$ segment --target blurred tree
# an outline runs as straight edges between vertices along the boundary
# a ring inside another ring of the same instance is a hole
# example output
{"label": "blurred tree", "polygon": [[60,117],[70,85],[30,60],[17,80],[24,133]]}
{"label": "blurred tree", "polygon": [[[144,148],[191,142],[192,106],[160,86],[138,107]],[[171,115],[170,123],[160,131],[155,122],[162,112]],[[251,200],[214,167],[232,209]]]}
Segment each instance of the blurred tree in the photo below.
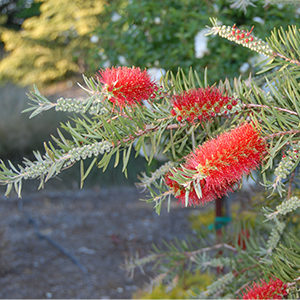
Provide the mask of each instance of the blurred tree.
{"label": "blurred tree", "polygon": [[104,0],[97,1],[93,0],[66,0],[62,1],[52,0],[35,0],[35,4],[40,2],[40,15],[31,17],[25,20],[22,25],[22,30],[18,31],[2,27],[2,31],[1,38],[5,45],[5,50],[10,53],[0,62],[0,80],[11,80],[19,84],[26,85],[38,82],[44,84],[61,79],[72,73],[85,71],[85,54],[95,45],[91,40],[91,32],[99,25],[101,20],[96,17],[103,11]]}
{"label": "blurred tree", "polygon": [[[264,1],[257,2],[255,7],[249,6],[247,12],[231,9],[229,0],[216,0],[212,1],[200,0],[170,0],[160,1],[138,0],[118,0],[105,7],[106,11],[102,20],[102,26],[98,28],[99,44],[103,50],[96,49],[95,58],[98,54],[98,60],[94,60],[99,64],[99,58],[104,68],[110,65],[135,65],[141,67],[155,67],[175,71],[180,67],[186,71],[191,67],[200,72],[206,65],[210,71],[212,82],[228,76],[232,77],[251,70],[255,64],[257,56],[249,51],[244,51],[238,47],[205,36],[205,28],[209,21],[209,17],[217,17],[224,24],[231,24],[255,26],[256,35],[263,37],[275,26],[280,26],[286,23],[297,24],[296,10],[294,6],[285,5],[279,9],[275,4],[264,8]],[[247,61],[254,56],[253,63]],[[246,63],[244,67],[240,70],[241,66]]]}
{"label": "blurred tree", "polygon": [[40,13],[39,8],[41,3],[31,0],[0,0],[0,22],[1,26],[4,26],[8,28],[20,29],[22,24],[26,18],[39,15]]}

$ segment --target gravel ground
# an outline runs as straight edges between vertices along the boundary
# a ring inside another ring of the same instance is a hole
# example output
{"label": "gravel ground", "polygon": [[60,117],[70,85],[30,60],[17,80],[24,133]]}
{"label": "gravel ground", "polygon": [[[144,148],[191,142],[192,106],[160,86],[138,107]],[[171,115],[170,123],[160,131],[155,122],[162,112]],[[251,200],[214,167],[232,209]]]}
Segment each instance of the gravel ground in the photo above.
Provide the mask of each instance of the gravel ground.
{"label": "gravel ground", "polygon": [[[164,240],[171,240],[176,237],[183,238],[192,234],[186,217],[192,209],[176,207],[172,209],[168,214],[165,208],[160,216],[156,215],[151,205],[138,200],[144,196],[133,187],[115,187],[100,189],[57,191],[44,191],[37,193],[28,193],[23,195],[22,203],[13,198],[8,199],[0,198],[0,229],[4,234],[1,240],[0,251],[0,298],[131,298],[132,294],[150,281],[151,272],[142,273],[137,271],[133,280],[121,267],[128,255],[145,255],[151,248],[152,243],[159,244]],[[76,265],[72,260],[52,245],[51,241],[58,243],[79,262],[80,266]],[[52,241],[37,237],[36,230],[37,226],[41,234],[50,237]],[[80,267],[88,271],[83,272]],[[22,209],[19,204],[24,204]]]}

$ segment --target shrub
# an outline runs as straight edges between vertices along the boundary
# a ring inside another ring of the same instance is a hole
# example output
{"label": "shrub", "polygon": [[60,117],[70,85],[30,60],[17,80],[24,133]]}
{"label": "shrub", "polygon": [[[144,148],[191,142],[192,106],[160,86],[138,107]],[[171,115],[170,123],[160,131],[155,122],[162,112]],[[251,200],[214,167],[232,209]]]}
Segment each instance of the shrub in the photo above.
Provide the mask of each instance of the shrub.
{"label": "shrub", "polygon": [[[265,41],[256,37],[253,28],[221,25],[213,18],[208,34],[219,36],[267,57],[268,61],[262,68],[263,77],[237,78],[216,82],[213,86],[209,84],[208,73],[199,74],[191,69],[186,73],[180,68],[177,73],[167,72],[160,83],[153,81],[145,71],[135,67],[109,68],[102,70],[93,78],[84,77],[88,98],[60,98],[56,101],[50,101],[35,88],[30,95],[32,103],[29,109],[32,117],[50,109],[80,114],[71,121],[63,123],[52,140],[44,144],[45,153],[35,152],[33,161],[26,159],[18,166],[0,161],[0,183],[6,186],[6,196],[14,190],[21,197],[23,182],[29,179],[39,179],[41,188],[50,179],[80,161],[81,186],[93,167],[97,166],[105,171],[113,158],[115,168],[122,160],[122,170],[127,176],[127,165],[134,151],[137,157],[142,151],[150,166],[156,154],[162,152],[166,162],[152,173],[141,175],[139,186],[149,190],[148,202],[152,203],[157,213],[163,208],[170,209],[173,198],[178,198],[182,207],[202,205],[214,201],[216,205],[215,235],[209,234],[196,240],[176,240],[161,247],[155,247],[150,256],[129,258],[127,266],[129,271],[148,263],[154,263],[164,283],[170,285],[187,272],[197,275],[197,271],[215,270],[216,278],[204,291],[199,288],[191,288],[189,292],[194,298],[233,298],[256,294],[282,297],[299,298],[299,271],[300,261],[299,226],[293,222],[299,211],[300,199],[297,191],[299,187],[300,135],[299,118],[300,30],[295,25],[273,30],[270,36]],[[244,176],[250,176],[252,170],[260,172],[263,183],[270,193],[259,204],[247,203],[257,215],[251,226],[243,226],[242,222],[235,222],[234,227],[238,229],[232,239],[232,226],[223,229],[218,225],[225,221],[221,206],[225,203],[224,195],[239,190]],[[271,292],[275,286],[276,294]],[[260,282],[259,286],[253,282]]]}

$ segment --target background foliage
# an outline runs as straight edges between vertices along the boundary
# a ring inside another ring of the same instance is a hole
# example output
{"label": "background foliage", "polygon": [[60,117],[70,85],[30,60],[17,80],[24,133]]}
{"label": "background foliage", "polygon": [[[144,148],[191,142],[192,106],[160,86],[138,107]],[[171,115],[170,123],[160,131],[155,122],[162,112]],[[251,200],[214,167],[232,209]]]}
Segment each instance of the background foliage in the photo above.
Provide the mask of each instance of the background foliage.
{"label": "background foliage", "polygon": [[105,7],[105,15],[102,26],[95,31],[99,37],[99,44],[103,49],[99,57],[103,59],[102,66],[106,66],[109,61],[113,65],[122,64],[126,60],[128,65],[136,65],[142,67],[158,67],[168,70],[176,71],[179,66],[186,71],[191,66],[197,71],[201,71],[207,66],[210,73],[210,80],[215,81],[223,79],[227,76],[231,77],[240,75],[239,69],[245,62],[252,61],[252,67],[258,59],[250,59],[258,55],[225,41],[221,42],[219,39],[207,38],[207,50],[199,59],[195,55],[195,36],[209,24],[209,17],[218,17],[219,21],[227,25],[237,24],[250,27],[254,24],[256,35],[261,38],[268,34],[272,28],[286,23],[293,24],[298,23],[294,5],[289,5],[279,8],[275,5],[265,6],[263,1],[256,3],[257,7],[248,7],[247,13],[230,8],[230,2],[222,0],[213,1],[185,0],[167,0],[162,2],[142,0],[134,0],[132,1],[119,1]]}
{"label": "background foliage", "polygon": [[[92,74],[101,67],[126,64],[144,67],[154,67],[175,71],[178,66],[186,70],[192,65],[196,71],[201,71],[206,65],[211,72],[210,80],[215,81],[223,78],[237,76],[241,67],[246,62],[250,63],[240,70],[244,72],[251,70],[259,59],[257,55],[226,42],[204,37],[205,27],[209,22],[209,17],[218,17],[222,23],[250,26],[255,25],[256,36],[262,37],[274,27],[286,23],[293,24],[297,23],[297,11],[293,5],[284,5],[279,7],[273,3],[266,6],[264,1],[255,2],[255,7],[249,5],[246,11],[231,9],[232,2],[224,0],[206,1],[167,0],[162,2],[142,0],[116,0],[112,1],[96,0],[57,1],[53,0],[15,0],[13,5],[8,7],[3,0],[1,19],[1,39],[7,53],[0,63],[0,80],[12,80],[18,84],[27,85],[35,83],[42,85],[61,80],[80,73]],[[198,55],[195,51],[195,42],[202,49]],[[198,34],[197,42],[194,40]]]}
{"label": "background foliage", "polygon": [[26,85],[38,82],[42,84],[59,80],[68,76],[73,73],[83,72],[86,68],[86,53],[95,45],[90,42],[91,32],[100,25],[101,19],[96,17],[102,12],[104,2],[91,0],[86,1],[78,0],[74,1],[70,0],[63,1],[47,0],[42,1],[36,0],[36,2],[41,2],[39,9],[39,15],[28,18],[22,23],[22,30],[17,30],[2,28],[1,38],[5,46],[5,50],[10,53],[0,62],[0,80],[11,80],[19,84]]}

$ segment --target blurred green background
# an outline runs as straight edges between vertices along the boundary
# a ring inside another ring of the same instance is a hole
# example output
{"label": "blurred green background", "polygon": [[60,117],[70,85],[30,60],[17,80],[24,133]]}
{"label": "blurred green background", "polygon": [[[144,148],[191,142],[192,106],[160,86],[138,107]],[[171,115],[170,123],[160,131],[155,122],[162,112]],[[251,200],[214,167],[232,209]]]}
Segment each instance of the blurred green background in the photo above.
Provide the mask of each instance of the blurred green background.
{"label": "blurred green background", "polygon": [[[224,25],[244,25],[248,28],[254,25],[254,35],[263,38],[268,35],[273,27],[285,26],[299,23],[300,8],[296,5],[266,4],[267,1],[252,1],[256,6],[248,6],[246,11],[234,8],[234,2],[242,1],[224,0],[209,1],[205,0],[167,0],[161,1],[139,0],[66,0],[62,1],[52,0],[0,0],[0,31],[1,49],[0,72],[1,92],[0,131],[0,158],[19,161],[22,156],[31,157],[32,150],[41,149],[44,142],[66,116],[54,112],[50,112],[30,121],[21,111],[27,107],[26,93],[35,83],[41,88],[43,93],[53,98],[63,95],[70,97],[83,96],[75,83],[81,80],[81,73],[91,76],[100,68],[120,65],[137,66],[150,69],[152,74],[157,76],[167,70],[176,71],[179,66],[187,71],[191,67],[200,72],[208,66],[210,82],[228,77],[239,76],[248,76],[249,72],[254,72],[256,63],[263,59],[259,55],[220,38],[205,35],[207,25],[210,25],[209,17],[217,17]],[[145,161],[141,158],[129,168],[130,183],[136,181],[136,174],[144,169]],[[108,183],[118,184],[126,182],[119,171],[111,169],[106,176]]]}

